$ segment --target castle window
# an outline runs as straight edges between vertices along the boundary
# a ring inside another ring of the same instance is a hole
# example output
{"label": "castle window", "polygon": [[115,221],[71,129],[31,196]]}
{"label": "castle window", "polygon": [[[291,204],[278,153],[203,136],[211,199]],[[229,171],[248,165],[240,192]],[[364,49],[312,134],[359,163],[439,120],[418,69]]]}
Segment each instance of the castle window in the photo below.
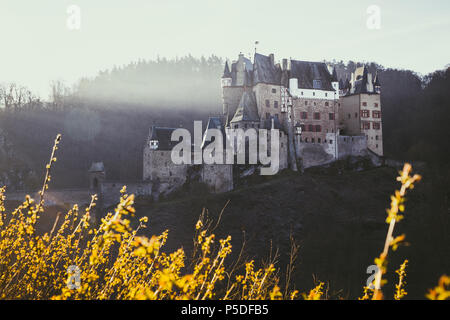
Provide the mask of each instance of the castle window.
{"label": "castle window", "polygon": [[378,122],[373,122],[372,126],[374,130],[379,130],[380,128],[380,123]]}
{"label": "castle window", "polygon": [[[313,80],[313,88],[316,89],[320,89],[322,88],[321,84],[321,80]],[[313,94],[314,96],[314,93]]]}
{"label": "castle window", "polygon": [[362,106],[367,106],[367,102],[362,102]]}
{"label": "castle window", "polygon": [[332,144],[333,142],[333,140],[329,140],[329,143]]}
{"label": "castle window", "polygon": [[335,118],[335,117],[334,113],[329,113],[329,120],[334,120]]}
{"label": "castle window", "polygon": [[362,129],[366,130],[370,129],[370,122],[364,121],[360,123],[362,124],[361,125]]}
{"label": "castle window", "polygon": [[355,118],[359,117],[358,116],[358,114],[359,113],[355,112]]}
{"label": "castle window", "polygon": [[321,126],[320,125],[316,125],[315,128],[315,132],[321,132]]}
{"label": "castle window", "polygon": [[320,113],[319,112],[315,112],[314,115],[314,120],[320,120]]}
{"label": "castle window", "polygon": [[313,106],[316,106],[316,102],[312,103],[315,105]]}
{"label": "castle window", "polygon": [[350,113],[349,115],[348,113],[348,119],[352,118],[351,117]]}
{"label": "castle window", "polygon": [[373,118],[381,118],[381,112],[379,111],[373,111],[372,114]]}
{"label": "castle window", "polygon": [[307,119],[307,112],[301,112],[301,113],[300,116],[301,114],[301,119]]}
{"label": "castle window", "polygon": [[315,139],[313,138],[311,138],[311,143],[315,143]]}
{"label": "castle window", "polygon": [[307,105],[307,101],[305,101],[305,105]]}
{"label": "castle window", "polygon": [[378,103],[374,103],[374,107],[378,107],[379,106]]}
{"label": "castle window", "polygon": [[325,102],[325,106],[329,106],[329,102]]}
{"label": "castle window", "polygon": [[278,101],[274,101],[274,108],[278,108]]}
{"label": "castle window", "polygon": [[313,90],[313,96],[315,96],[315,92]]}
{"label": "castle window", "polygon": [[267,108],[270,108],[270,101],[269,100],[265,100],[265,104]]}
{"label": "castle window", "polygon": [[150,140],[150,149],[154,150],[158,149],[159,144],[158,140]]}
{"label": "castle window", "polygon": [[300,125],[301,131],[304,132],[305,130],[305,125],[301,124],[303,125]]}
{"label": "castle window", "polygon": [[379,138],[379,136],[377,134],[375,138],[377,141]]}
{"label": "castle window", "polygon": [[314,132],[314,126],[312,125],[308,125],[308,131],[313,132]]}
{"label": "castle window", "polygon": [[303,96],[303,91],[301,91],[301,95]]}
{"label": "castle window", "polygon": [[[327,97],[327,93],[325,93],[325,97]],[[327,103],[326,104],[327,106]]]}
{"label": "castle window", "polygon": [[274,88],[272,88],[272,93],[276,93],[276,89]]}
{"label": "castle window", "polygon": [[363,118],[367,118],[371,115],[370,114],[369,110],[361,110],[361,117]]}
{"label": "castle window", "polygon": [[270,113],[266,113],[266,119],[270,119]]}
{"label": "castle window", "polygon": [[321,138],[318,138],[318,143],[321,143]]}

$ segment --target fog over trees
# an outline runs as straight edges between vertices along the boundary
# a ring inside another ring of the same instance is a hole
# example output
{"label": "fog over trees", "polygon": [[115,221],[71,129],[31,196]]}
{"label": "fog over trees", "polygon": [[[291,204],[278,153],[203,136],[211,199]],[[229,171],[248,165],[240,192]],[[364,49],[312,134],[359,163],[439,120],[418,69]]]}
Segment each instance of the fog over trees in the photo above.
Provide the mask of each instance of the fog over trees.
{"label": "fog over trees", "polygon": [[[191,55],[175,59],[159,58],[155,60],[142,60],[101,72],[94,78],[84,78],[71,87],[60,81],[51,82],[51,96],[49,101],[43,102],[28,89],[15,84],[1,84],[0,89],[0,128],[5,139],[12,143],[15,154],[38,176],[42,173],[53,139],[57,133],[62,133],[63,137],[52,183],[53,187],[74,187],[87,185],[87,170],[92,161],[104,161],[108,178],[125,181],[140,179],[142,171],[142,149],[150,126],[154,124],[164,126],[192,128],[194,120],[206,121],[210,115],[219,115],[222,109],[220,79],[225,60],[216,56],[196,58]],[[383,138],[386,156],[398,159],[417,159],[441,164],[450,161],[446,148],[449,135],[446,124],[450,119],[450,69],[438,71],[422,78],[411,70],[387,69],[375,63],[369,63],[370,72],[377,71],[382,85]],[[353,62],[331,61],[336,65],[339,77],[345,79],[361,63]],[[32,188],[32,182],[19,188]],[[3,164],[1,170],[8,170],[7,165]]]}

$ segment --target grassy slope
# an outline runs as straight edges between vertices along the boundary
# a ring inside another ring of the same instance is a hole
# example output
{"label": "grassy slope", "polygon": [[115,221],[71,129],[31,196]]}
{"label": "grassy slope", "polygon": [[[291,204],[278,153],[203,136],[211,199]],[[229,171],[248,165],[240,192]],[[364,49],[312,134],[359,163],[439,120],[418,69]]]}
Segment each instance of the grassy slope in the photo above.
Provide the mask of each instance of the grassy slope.
{"label": "grassy slope", "polygon": [[[269,255],[270,247],[279,248],[279,266],[284,270],[288,258],[290,233],[301,246],[293,284],[304,292],[313,286],[313,276],[329,283],[331,296],[337,294],[345,298],[355,298],[361,295],[361,289],[367,278],[366,268],[381,251],[387,229],[385,209],[389,206],[389,196],[397,186],[395,181],[396,171],[390,168],[380,168],[361,172],[346,172],[342,174],[326,172],[307,172],[303,176],[286,173],[276,177],[264,178],[260,177],[258,186],[252,183],[225,194],[216,195],[194,194],[181,198],[171,199],[155,204],[139,203],[137,214],[149,216],[149,234],[155,234],[169,228],[168,248],[173,249],[183,246],[187,250],[191,248],[194,225],[203,208],[207,208],[210,217],[216,218],[226,202],[230,200],[216,233],[219,237],[231,233],[235,254],[239,251],[245,234],[247,256],[260,261]],[[450,263],[448,257],[450,239],[448,231],[450,216],[437,200],[441,196],[431,193],[432,181],[426,177],[411,194],[407,204],[406,217],[398,226],[395,234],[406,233],[410,246],[400,248],[390,256],[387,288],[393,288],[394,271],[406,257],[410,260],[407,278],[409,298],[423,299],[427,289],[435,285],[440,274],[450,271]]]}

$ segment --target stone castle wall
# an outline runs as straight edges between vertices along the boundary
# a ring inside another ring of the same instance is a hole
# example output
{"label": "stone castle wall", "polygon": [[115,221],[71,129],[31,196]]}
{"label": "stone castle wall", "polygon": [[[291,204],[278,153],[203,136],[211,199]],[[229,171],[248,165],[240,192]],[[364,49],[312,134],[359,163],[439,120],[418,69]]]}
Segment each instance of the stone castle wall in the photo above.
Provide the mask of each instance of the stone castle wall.
{"label": "stone castle wall", "polygon": [[209,188],[211,193],[220,193],[229,191],[233,190],[233,165],[219,164],[214,164],[210,165],[204,164],[201,171],[201,182],[205,183]]}
{"label": "stone castle wall", "polygon": [[102,207],[106,208],[114,205],[118,203],[121,195],[120,190],[126,185],[127,194],[134,194],[136,197],[141,196],[152,196],[152,183],[141,181],[143,182],[116,182],[108,181],[100,183],[99,192],[99,198]]}
{"label": "stone castle wall", "polygon": [[367,147],[367,138],[363,135],[356,136],[338,136],[338,159],[342,159],[349,156],[365,156],[368,154]]}
{"label": "stone castle wall", "polygon": [[[281,121],[281,104],[282,100],[281,95],[281,86],[261,83],[257,83],[253,88],[256,98],[257,106],[260,119],[267,119],[271,116],[277,116]],[[268,107],[266,104],[266,99],[268,102]]]}

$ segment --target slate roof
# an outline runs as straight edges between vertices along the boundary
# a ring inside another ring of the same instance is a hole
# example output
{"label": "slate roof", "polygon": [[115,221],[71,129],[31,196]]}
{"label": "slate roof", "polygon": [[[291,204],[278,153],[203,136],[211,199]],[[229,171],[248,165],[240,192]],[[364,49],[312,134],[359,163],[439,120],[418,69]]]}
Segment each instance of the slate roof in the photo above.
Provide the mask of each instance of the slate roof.
{"label": "slate roof", "polygon": [[[334,91],[331,83],[332,77],[328,71],[326,64],[322,62],[311,62],[305,61],[291,60],[290,78],[297,78],[299,88],[308,89],[318,89],[323,90]],[[320,80],[320,88],[314,87],[313,85],[314,81],[312,80]]]}
{"label": "slate roof", "polygon": [[213,141],[206,141],[208,130],[213,129],[219,129],[222,133],[223,139],[223,145],[225,148],[226,144],[226,136],[223,123],[222,124],[222,119],[219,117],[209,117],[207,126],[205,131],[203,135],[202,143],[201,147],[202,149],[211,143]]}
{"label": "slate roof", "polygon": [[240,102],[232,119],[231,122],[248,121],[259,121],[259,118],[257,108],[256,98],[254,92],[250,91],[245,91],[242,96]]}
{"label": "slate roof", "polygon": [[103,172],[105,170],[103,162],[93,162],[89,170],[87,171],[90,172]]}
{"label": "slate roof", "polygon": [[271,60],[269,56],[265,56],[255,52],[254,59],[253,84],[262,83],[281,85],[281,77],[282,73],[280,65],[275,65]]}
{"label": "slate roof", "polygon": [[177,141],[171,141],[171,136],[173,131],[177,129],[177,128],[160,127],[152,126],[150,129],[149,136],[149,140],[158,140],[159,144],[158,146],[158,150],[172,150],[173,146],[174,146],[179,142]]}

